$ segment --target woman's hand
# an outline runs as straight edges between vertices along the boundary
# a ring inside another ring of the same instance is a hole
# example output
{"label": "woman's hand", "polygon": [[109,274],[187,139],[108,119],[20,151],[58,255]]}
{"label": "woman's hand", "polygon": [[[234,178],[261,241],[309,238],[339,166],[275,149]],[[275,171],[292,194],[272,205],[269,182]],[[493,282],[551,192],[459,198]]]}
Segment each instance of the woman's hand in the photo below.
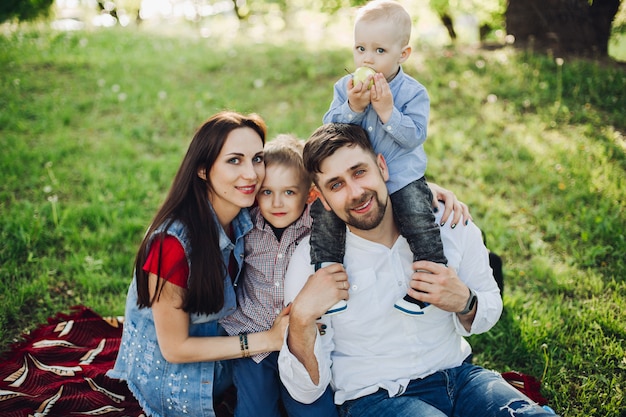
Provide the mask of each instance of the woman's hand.
{"label": "woman's hand", "polygon": [[463,224],[466,225],[473,219],[466,204],[458,200],[456,196],[453,192],[442,187],[437,184],[428,181],[428,186],[429,186],[433,195],[433,208],[437,209],[440,201],[444,203],[444,211],[441,220],[441,226],[446,225],[451,213],[453,214],[452,222],[449,224],[453,228],[457,226],[462,217],[463,219]]}
{"label": "woman's hand", "polygon": [[270,338],[270,342],[273,347],[271,351],[278,351],[282,348],[285,332],[289,322],[289,314],[291,309],[291,305],[287,305],[276,318],[271,328],[268,332]]}

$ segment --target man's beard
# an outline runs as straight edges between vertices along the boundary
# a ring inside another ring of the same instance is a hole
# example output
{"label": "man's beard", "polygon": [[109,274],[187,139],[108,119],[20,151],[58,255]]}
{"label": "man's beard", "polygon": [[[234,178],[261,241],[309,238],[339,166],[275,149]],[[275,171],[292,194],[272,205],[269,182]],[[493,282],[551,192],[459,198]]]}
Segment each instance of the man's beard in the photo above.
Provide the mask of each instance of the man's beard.
{"label": "man's beard", "polygon": [[380,199],[377,192],[373,191],[370,191],[363,194],[359,199],[352,202],[350,207],[356,207],[371,199],[372,199],[371,204],[375,206],[365,216],[355,217],[350,210],[346,209],[346,216],[345,223],[355,228],[362,230],[370,230],[375,228],[381,223],[386,211],[388,198]]}

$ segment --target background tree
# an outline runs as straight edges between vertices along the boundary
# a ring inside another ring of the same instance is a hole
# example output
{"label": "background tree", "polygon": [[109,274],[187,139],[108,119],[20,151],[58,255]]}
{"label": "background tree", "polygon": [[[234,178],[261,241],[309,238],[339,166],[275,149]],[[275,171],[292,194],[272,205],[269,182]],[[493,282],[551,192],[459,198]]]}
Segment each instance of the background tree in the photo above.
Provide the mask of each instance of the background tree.
{"label": "background tree", "polygon": [[608,46],[612,31],[613,22],[621,4],[621,0],[510,0],[505,15],[507,32],[515,37],[517,46],[529,46],[544,51],[550,50],[560,54],[571,54],[604,57],[608,57]]}
{"label": "background tree", "polygon": [[504,29],[504,12],[506,5],[504,0],[482,0],[474,2],[468,2],[461,0],[430,0],[430,7],[439,17],[442,23],[445,27],[452,41],[456,41],[457,35],[455,28],[455,18],[462,14],[471,15],[476,18],[479,28],[479,36],[482,42],[494,29]]}
{"label": "background tree", "polygon": [[2,0],[0,3],[0,23],[11,20],[24,21],[30,21],[40,17],[48,16],[54,0]]}

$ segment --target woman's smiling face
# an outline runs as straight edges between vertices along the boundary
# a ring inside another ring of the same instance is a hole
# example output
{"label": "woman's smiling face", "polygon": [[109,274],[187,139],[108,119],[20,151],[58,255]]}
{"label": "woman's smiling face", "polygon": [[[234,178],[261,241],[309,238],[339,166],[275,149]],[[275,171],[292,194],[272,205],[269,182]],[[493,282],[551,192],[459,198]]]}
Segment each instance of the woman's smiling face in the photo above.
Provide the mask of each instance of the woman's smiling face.
{"label": "woman's smiling face", "polygon": [[209,199],[215,211],[219,218],[228,217],[234,218],[242,208],[251,206],[254,202],[256,195],[265,176],[265,167],[263,157],[263,142],[261,138],[252,128],[242,127],[234,130],[229,134],[218,156],[209,173],[209,180],[212,188],[209,194]]}

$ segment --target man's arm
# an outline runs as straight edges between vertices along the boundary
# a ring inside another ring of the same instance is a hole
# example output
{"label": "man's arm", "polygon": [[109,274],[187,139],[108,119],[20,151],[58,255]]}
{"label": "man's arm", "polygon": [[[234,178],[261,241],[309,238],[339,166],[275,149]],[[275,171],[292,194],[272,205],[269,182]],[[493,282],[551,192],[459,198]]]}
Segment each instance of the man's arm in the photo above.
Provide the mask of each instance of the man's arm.
{"label": "man's arm", "polygon": [[304,367],[308,373],[312,383],[318,385],[320,381],[319,365],[314,352],[314,346],[318,333],[315,318],[305,313],[300,312],[300,304],[296,302],[291,306],[296,305],[296,316],[291,316],[287,338],[287,348]]}
{"label": "man's arm", "polygon": [[457,312],[457,317],[460,323],[466,331],[470,332],[476,314],[477,308],[477,297],[474,291],[468,287],[468,294],[466,302],[463,310]]}
{"label": "man's arm", "polygon": [[[458,265],[458,271],[453,268],[427,261],[420,261],[413,264],[415,270],[424,270],[428,272],[415,272],[410,283],[409,295],[415,298],[432,304],[443,310],[455,313],[455,319],[458,331],[465,335],[481,333],[489,330],[499,319],[502,309],[502,300],[489,263],[488,252],[484,245],[481,233],[474,223],[470,223],[467,227],[455,228],[441,228],[441,234],[444,245],[454,249],[446,252],[450,265]],[[468,314],[459,314],[466,308],[470,293],[470,287],[478,297]]]}
{"label": "man's arm", "polygon": [[329,327],[325,336],[319,336],[317,323],[327,310],[340,299],[347,298],[348,292],[347,276],[342,266],[338,264],[323,268],[313,274],[313,268],[310,262],[308,238],[304,239],[296,249],[290,261],[285,278],[285,303],[291,304],[290,320],[284,344],[279,355],[278,363],[281,380],[293,398],[304,403],[311,403],[321,396],[330,382],[331,376],[330,370],[331,362],[330,355],[333,348],[330,323],[326,323]]}
{"label": "man's arm", "polygon": [[313,383],[317,385],[320,381],[318,362],[314,352],[314,345],[317,334],[317,320],[336,303],[341,299],[347,299],[349,285],[347,281],[347,274],[341,264],[333,264],[317,271],[309,277],[305,284],[296,297],[291,305],[290,320],[287,342],[289,350],[308,371]]}

